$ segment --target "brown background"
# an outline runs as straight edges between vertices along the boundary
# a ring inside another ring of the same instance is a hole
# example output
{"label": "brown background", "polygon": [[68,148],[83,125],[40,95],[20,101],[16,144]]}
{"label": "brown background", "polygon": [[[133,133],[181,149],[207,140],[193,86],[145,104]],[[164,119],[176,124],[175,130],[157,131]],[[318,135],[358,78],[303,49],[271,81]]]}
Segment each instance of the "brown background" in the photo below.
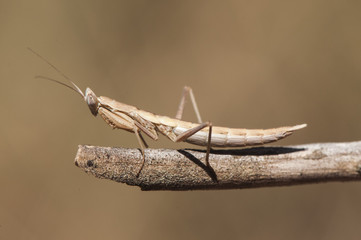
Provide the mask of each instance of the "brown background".
{"label": "brown background", "polygon": [[[354,141],[361,139],[361,1],[99,1],[0,1],[0,103],[1,111],[0,138],[1,147],[0,174],[0,239],[149,239],[232,239],[243,237],[247,239],[355,239],[359,237],[361,205],[361,183],[354,182],[225,191],[161,192],[142,192],[137,188],[89,176],[73,165],[78,143],[109,146],[138,147],[135,136],[124,131],[112,130],[99,118],[94,118],[80,97],[62,86],[34,78],[38,74],[66,81],[46,64],[25,48],[31,47],[48,59],[71,78],[83,89],[89,85],[96,93],[160,114],[174,116],[183,85],[193,86],[203,118],[221,126],[256,128],[266,128],[308,122],[309,127],[278,143],[283,145],[322,142]],[[178,148],[191,147],[186,144],[174,144],[162,138],[157,142],[148,141],[152,148]],[[188,103],[185,119],[194,121],[195,117]]]}

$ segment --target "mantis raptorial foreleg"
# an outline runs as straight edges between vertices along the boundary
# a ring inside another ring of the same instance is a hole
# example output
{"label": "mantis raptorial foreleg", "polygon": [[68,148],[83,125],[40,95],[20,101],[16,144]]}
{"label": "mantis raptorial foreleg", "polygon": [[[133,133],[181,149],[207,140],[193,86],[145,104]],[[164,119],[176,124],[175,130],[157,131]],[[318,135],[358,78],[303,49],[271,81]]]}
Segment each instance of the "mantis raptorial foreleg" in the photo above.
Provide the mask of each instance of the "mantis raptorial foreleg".
{"label": "mantis raptorial foreleg", "polygon": [[183,112],[185,103],[185,98],[187,94],[189,94],[195,113],[197,117],[198,123],[202,123],[203,122],[200,115],[196,102],[193,92],[191,88],[187,86],[185,86],[183,90],[181,100],[175,118],[180,120],[182,117]]}

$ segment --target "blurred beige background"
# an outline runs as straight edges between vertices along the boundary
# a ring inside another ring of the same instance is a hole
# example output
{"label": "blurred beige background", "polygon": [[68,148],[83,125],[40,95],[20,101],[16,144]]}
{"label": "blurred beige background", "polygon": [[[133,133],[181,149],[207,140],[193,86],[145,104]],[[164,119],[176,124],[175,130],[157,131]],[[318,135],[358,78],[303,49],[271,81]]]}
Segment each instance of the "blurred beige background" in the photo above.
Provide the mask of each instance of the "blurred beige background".
{"label": "blurred beige background", "polygon": [[[142,192],[137,188],[95,178],[82,172],[73,163],[78,144],[109,146],[138,147],[135,136],[127,132],[111,129],[99,118],[94,118],[81,98],[73,92],[59,85],[33,78],[39,74],[65,81],[60,75],[25,48],[31,47],[48,59],[82,88],[89,86],[99,95],[104,95],[158,114],[174,116],[183,85],[193,86],[203,118],[221,126],[259,128],[308,123],[309,127],[278,143],[282,145],[322,142],[356,141],[361,139],[361,1],[122,1],[0,1],[0,101],[2,112],[0,128],[0,148],[2,156],[0,162],[0,239],[240,239],[355,239],[359,237],[361,205],[361,183],[354,182],[225,191],[163,192]],[[184,148],[192,145],[174,144],[162,138],[157,142],[148,141],[152,148]],[[195,117],[189,103],[184,119],[194,121]]]}

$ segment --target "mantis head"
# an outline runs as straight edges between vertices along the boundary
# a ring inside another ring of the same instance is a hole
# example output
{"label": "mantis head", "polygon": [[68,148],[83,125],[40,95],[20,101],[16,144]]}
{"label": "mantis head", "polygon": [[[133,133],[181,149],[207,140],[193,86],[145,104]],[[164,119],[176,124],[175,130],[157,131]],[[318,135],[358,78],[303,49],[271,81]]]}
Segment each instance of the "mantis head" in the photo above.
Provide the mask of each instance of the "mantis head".
{"label": "mantis head", "polygon": [[[74,87],[74,88],[70,86],[63,83],[59,82],[55,80],[57,82],[62,84],[63,85],[68,87],[76,92],[81,95],[87,104],[91,112],[94,116],[97,116],[98,113],[99,103],[98,99],[94,92],[89,88],[86,88],[85,94],[83,94],[83,93],[77,85],[71,81],[71,82]],[[50,80],[52,80],[51,78]]]}
{"label": "mantis head", "polygon": [[85,100],[91,112],[94,116],[97,116],[98,111],[99,103],[98,99],[94,92],[89,88],[87,88],[85,92],[84,100]]}

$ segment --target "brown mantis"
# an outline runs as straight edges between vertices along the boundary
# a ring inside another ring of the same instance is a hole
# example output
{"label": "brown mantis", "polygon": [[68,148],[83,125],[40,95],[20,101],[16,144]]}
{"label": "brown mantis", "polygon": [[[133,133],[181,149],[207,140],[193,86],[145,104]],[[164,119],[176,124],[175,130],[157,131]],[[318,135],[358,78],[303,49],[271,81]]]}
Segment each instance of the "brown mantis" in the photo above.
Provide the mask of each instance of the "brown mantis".
{"label": "brown mantis", "polygon": [[[211,122],[203,122],[198,109],[192,89],[186,86],[184,88],[180,103],[175,118],[157,115],[117,101],[103,96],[97,97],[93,91],[88,87],[84,94],[78,86],[71,82],[69,78],[60,71],[48,61],[34,51],[29,49],[31,51],[42,59],[72,83],[73,87],[62,82],[50,78],[39,76],[38,77],[54,81],[67,87],[73,90],[82,96],[94,116],[100,115],[108,125],[115,129],[122,129],[134,133],[141,148],[143,161],[137,175],[138,177],[145,163],[145,150],[148,146],[141,133],[143,133],[154,140],[158,140],[158,132],[164,135],[173,142],[186,142],[197,145],[207,147],[205,159],[207,167],[210,167],[209,158],[211,147],[242,147],[259,145],[276,141],[290,135],[295,131],[303,128],[308,125],[304,124],[288,127],[282,127],[270,129],[253,129],[233,128],[219,127],[213,126]],[[185,102],[186,95],[189,95],[196,115],[199,123],[194,123],[181,120]]]}

